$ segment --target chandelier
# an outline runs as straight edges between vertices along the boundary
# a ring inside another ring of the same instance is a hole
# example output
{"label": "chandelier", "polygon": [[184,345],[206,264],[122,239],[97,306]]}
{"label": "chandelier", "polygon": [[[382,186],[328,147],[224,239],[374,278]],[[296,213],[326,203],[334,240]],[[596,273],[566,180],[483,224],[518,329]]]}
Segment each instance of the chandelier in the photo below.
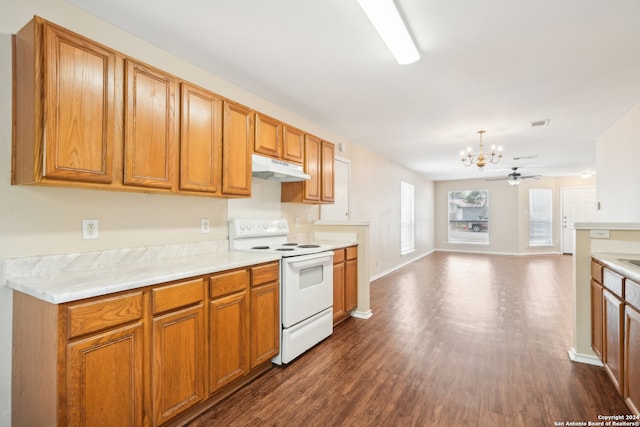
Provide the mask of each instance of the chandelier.
{"label": "chandelier", "polygon": [[495,144],[491,146],[491,153],[484,153],[484,145],[482,139],[482,135],[487,131],[483,130],[479,130],[480,137],[479,150],[477,154],[474,154],[472,148],[468,147],[466,151],[460,151],[461,160],[465,166],[477,165],[481,172],[487,164],[495,164],[499,163],[502,157],[502,147],[497,147],[497,152]]}

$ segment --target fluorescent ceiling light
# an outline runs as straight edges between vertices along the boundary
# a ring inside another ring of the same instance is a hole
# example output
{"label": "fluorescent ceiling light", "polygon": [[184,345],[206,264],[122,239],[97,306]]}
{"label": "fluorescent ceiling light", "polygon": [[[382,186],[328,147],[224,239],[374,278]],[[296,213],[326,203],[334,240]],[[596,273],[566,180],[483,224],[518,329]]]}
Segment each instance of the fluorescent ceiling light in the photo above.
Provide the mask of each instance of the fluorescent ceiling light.
{"label": "fluorescent ceiling light", "polygon": [[420,56],[401,18],[393,0],[358,0],[359,4],[399,64],[409,64],[418,60]]}

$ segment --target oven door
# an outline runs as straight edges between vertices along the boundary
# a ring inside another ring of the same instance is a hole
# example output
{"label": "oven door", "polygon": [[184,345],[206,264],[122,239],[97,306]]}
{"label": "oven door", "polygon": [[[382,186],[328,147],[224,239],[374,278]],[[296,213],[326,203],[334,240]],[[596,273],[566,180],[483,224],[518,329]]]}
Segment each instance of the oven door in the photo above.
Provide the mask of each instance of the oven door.
{"label": "oven door", "polygon": [[295,256],[282,258],[282,274],[281,278],[282,292],[282,322],[284,329],[292,326],[332,306],[333,302],[333,251],[319,253],[300,256]]}

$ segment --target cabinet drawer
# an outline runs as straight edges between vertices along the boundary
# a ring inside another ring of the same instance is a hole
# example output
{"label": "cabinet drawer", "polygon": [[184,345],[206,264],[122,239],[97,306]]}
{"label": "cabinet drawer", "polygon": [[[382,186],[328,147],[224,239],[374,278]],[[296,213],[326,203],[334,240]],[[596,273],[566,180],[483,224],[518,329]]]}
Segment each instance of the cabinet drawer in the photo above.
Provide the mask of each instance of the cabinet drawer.
{"label": "cabinet drawer", "polygon": [[333,263],[336,264],[343,262],[344,262],[345,258],[345,249],[336,249],[335,251],[334,249]]}
{"label": "cabinet drawer", "polygon": [[245,269],[240,270],[235,270],[230,272],[213,275],[210,279],[210,296],[213,298],[217,297],[241,290],[246,289],[250,281],[250,277],[249,270]]}
{"label": "cabinet drawer", "polygon": [[611,271],[604,267],[603,272],[603,283],[604,287],[608,289],[622,299],[624,297],[623,292],[623,277]]}
{"label": "cabinet drawer", "polygon": [[602,284],[602,276],[603,266],[592,259],[591,264],[591,277],[597,282],[601,284]]}
{"label": "cabinet drawer", "polygon": [[357,250],[357,246],[354,246],[346,248],[346,259],[349,260],[356,259],[358,251]]}
{"label": "cabinet drawer", "polygon": [[625,298],[626,302],[633,306],[640,311],[640,284],[637,283],[628,279],[625,279]]}
{"label": "cabinet drawer", "polygon": [[136,320],[141,319],[142,315],[142,292],[137,292],[109,298],[105,298],[85,303],[71,305],[67,307],[68,339],[89,333],[107,329],[119,325]]}
{"label": "cabinet drawer", "polygon": [[153,314],[159,313],[173,309],[197,303],[203,300],[204,282],[203,278],[196,279],[156,288],[152,290],[152,306]]}
{"label": "cabinet drawer", "polygon": [[257,266],[251,268],[251,286],[257,286],[279,280],[279,263],[277,262]]}

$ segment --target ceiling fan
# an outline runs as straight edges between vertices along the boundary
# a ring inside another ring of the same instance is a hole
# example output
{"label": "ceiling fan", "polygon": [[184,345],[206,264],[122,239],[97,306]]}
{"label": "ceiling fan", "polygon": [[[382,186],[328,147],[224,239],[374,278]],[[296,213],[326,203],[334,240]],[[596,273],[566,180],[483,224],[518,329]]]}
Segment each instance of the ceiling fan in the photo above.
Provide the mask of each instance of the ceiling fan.
{"label": "ceiling fan", "polygon": [[522,174],[517,171],[519,167],[512,167],[512,172],[508,174],[507,178],[498,178],[486,179],[486,181],[506,180],[510,185],[515,186],[519,185],[523,179],[539,179],[543,176],[539,175],[522,176]]}

